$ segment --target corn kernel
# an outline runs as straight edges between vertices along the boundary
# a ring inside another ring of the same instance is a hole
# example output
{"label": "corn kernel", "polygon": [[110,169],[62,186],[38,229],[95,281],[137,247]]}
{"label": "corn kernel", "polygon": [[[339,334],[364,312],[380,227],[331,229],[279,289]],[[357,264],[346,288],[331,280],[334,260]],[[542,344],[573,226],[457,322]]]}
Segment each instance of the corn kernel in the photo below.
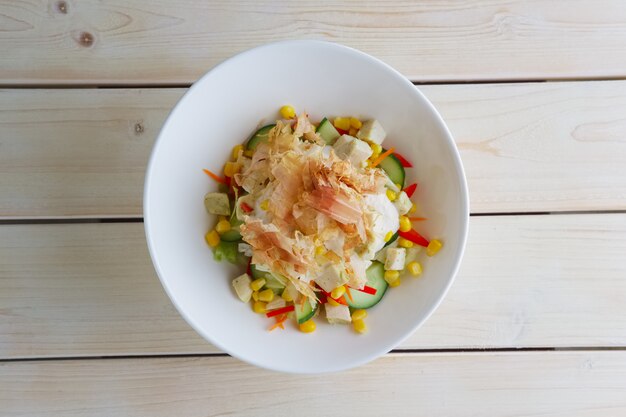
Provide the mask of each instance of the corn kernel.
{"label": "corn kernel", "polygon": [[400,231],[405,232],[411,231],[412,227],[412,226],[411,222],[407,216],[400,216],[399,219]]}
{"label": "corn kernel", "polygon": [[337,287],[331,291],[331,297],[335,299],[338,299],[345,294],[346,290],[345,286],[342,285],[342,286]]}
{"label": "corn kernel", "polygon": [[252,298],[254,301],[258,301],[259,299],[259,292],[257,291],[253,291],[252,296]]}
{"label": "corn kernel", "polygon": [[326,248],[322,245],[319,245],[315,247],[315,254],[318,255],[323,255],[327,252]]}
{"label": "corn kernel", "polygon": [[352,320],[363,320],[366,316],[367,318],[367,311],[363,309],[358,309],[354,311],[351,316]]}
{"label": "corn kernel", "polygon": [[262,201],[260,205],[260,208],[263,210],[267,211],[269,207],[269,200],[265,199],[267,200]]}
{"label": "corn kernel", "polygon": [[309,320],[299,325],[299,328],[301,332],[308,333],[315,331],[316,327],[316,325],[314,321],[313,320]]}
{"label": "corn kernel", "polygon": [[232,158],[233,160],[237,160],[241,151],[242,153],[244,150],[244,149],[243,145],[239,144],[235,146],[234,146],[232,150]]}
{"label": "corn kernel", "polygon": [[401,237],[398,240],[398,245],[401,247],[406,248],[410,248],[414,246],[414,243],[411,241]]}
{"label": "corn kernel", "polygon": [[250,287],[253,291],[257,291],[259,290],[266,284],[266,280],[263,278],[260,278],[256,279],[250,283]]}
{"label": "corn kernel", "polygon": [[390,285],[394,282],[398,280],[399,280],[399,271],[395,270],[388,270],[384,272],[384,278],[386,282]]}
{"label": "corn kernel", "polygon": [[355,129],[359,129],[362,127],[362,123],[358,118],[352,117],[348,120],[350,121],[350,126]]}
{"label": "corn kernel", "polygon": [[389,189],[387,189],[386,194],[389,200],[391,201],[395,201],[397,198],[397,193]]}
{"label": "corn kernel", "polygon": [[212,230],[208,232],[207,232],[205,236],[205,239],[209,246],[214,247],[216,247],[220,242],[220,237],[217,231],[216,230]]}
{"label": "corn kernel", "polygon": [[335,128],[347,131],[350,129],[350,122],[349,118],[347,118],[337,117],[336,119],[335,117],[333,124]]}
{"label": "corn kernel", "polygon": [[253,311],[259,314],[265,314],[266,310],[266,303],[261,301],[255,301],[253,304]]}
{"label": "corn kernel", "polygon": [[220,220],[217,224],[215,228],[218,234],[222,234],[230,230],[231,229],[231,225],[229,221],[227,220]]}
{"label": "corn kernel", "polygon": [[348,132],[349,135],[352,136],[356,136],[356,135],[358,131],[358,130],[352,127],[351,127]]}
{"label": "corn kernel", "polygon": [[399,278],[395,280],[390,283],[389,284],[390,287],[396,287],[400,285],[401,283],[401,279]]}
{"label": "corn kernel", "polygon": [[254,154],[254,151],[252,150],[245,150],[244,152],[244,156],[249,157],[247,158],[252,158]]}
{"label": "corn kernel", "polygon": [[412,203],[412,205],[410,209],[409,208],[409,213],[415,213],[417,210],[417,205],[414,203]]}
{"label": "corn kernel", "polygon": [[269,289],[267,289],[260,292],[259,293],[259,300],[265,302],[271,302],[274,298],[274,294],[273,290]]}
{"label": "corn kernel", "polygon": [[435,239],[434,239],[429,242],[429,243],[426,250],[426,254],[431,257],[435,255],[441,249],[443,245],[439,240]]}
{"label": "corn kernel", "polygon": [[293,106],[289,105],[285,105],[280,108],[280,114],[282,118],[287,119],[291,119],[295,117],[295,110]]}
{"label": "corn kernel", "polygon": [[422,274],[422,268],[421,264],[415,261],[414,261],[407,264],[406,269],[408,270],[410,274],[414,276],[418,276]]}
{"label": "corn kernel", "polygon": [[228,163],[227,161],[224,167],[224,175],[227,177],[233,177],[239,170],[239,166],[237,163],[229,161]]}
{"label": "corn kernel", "polygon": [[391,231],[390,231],[385,235],[384,240],[385,242],[389,242],[393,236],[395,234]]}
{"label": "corn kernel", "polygon": [[382,146],[378,144],[374,143],[370,143],[370,147],[372,150],[373,151],[372,158],[375,158],[379,156],[382,152]]}
{"label": "corn kernel", "polygon": [[291,302],[294,300],[286,289],[282,291],[281,297],[287,302]]}
{"label": "corn kernel", "polygon": [[367,327],[365,323],[362,319],[358,319],[353,321],[353,327],[356,332],[361,333],[366,333],[367,331]]}
{"label": "corn kernel", "polygon": [[336,307],[340,305],[339,303],[330,297],[327,297],[327,302],[332,306]]}

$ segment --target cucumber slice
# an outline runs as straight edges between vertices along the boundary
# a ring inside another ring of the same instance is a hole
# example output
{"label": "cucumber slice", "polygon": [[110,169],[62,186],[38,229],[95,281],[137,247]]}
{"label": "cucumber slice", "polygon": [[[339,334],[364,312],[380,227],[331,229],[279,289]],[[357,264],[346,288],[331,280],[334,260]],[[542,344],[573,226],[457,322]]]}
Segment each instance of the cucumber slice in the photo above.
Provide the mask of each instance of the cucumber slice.
{"label": "cucumber slice", "polygon": [[388,285],[384,278],[384,268],[383,264],[375,260],[372,265],[368,268],[366,273],[367,279],[367,285],[377,290],[376,294],[372,295],[361,291],[355,290],[351,290],[352,300],[348,297],[345,297],[347,305],[355,309],[367,309],[372,307],[380,301],[386,292]]}
{"label": "cucumber slice", "polygon": [[253,134],[246,144],[246,149],[251,150],[255,150],[258,144],[263,142],[267,142],[268,138],[269,131],[276,125],[274,124],[270,124],[262,127]]}
{"label": "cucumber slice", "polygon": [[[379,165],[386,173],[393,183],[398,184],[403,188],[405,181],[405,170],[401,163],[395,156],[396,155],[391,154],[382,161]],[[384,153],[387,150],[383,150]]]}
{"label": "cucumber slice", "polygon": [[329,145],[333,143],[336,139],[340,137],[340,134],[328,119],[324,118],[320,123],[317,128],[317,132],[324,141]]}
{"label": "cucumber slice", "polygon": [[285,288],[285,284],[280,281],[270,273],[258,270],[254,264],[250,265],[251,274],[254,279],[262,278],[266,280],[265,287],[279,293]]}
{"label": "cucumber slice", "polygon": [[240,225],[244,223],[235,217],[231,218],[231,229],[221,235],[221,240],[228,242],[234,242],[241,241],[242,237],[240,231]]}
{"label": "cucumber slice", "polygon": [[390,239],[388,242],[387,241],[383,247],[383,248],[386,247],[394,242],[399,236],[398,232],[396,232]]}
{"label": "cucumber slice", "polygon": [[298,302],[294,303],[296,319],[298,324],[302,324],[312,318],[315,314],[318,308],[319,304],[316,304],[315,308],[312,307],[308,298],[302,305]]}

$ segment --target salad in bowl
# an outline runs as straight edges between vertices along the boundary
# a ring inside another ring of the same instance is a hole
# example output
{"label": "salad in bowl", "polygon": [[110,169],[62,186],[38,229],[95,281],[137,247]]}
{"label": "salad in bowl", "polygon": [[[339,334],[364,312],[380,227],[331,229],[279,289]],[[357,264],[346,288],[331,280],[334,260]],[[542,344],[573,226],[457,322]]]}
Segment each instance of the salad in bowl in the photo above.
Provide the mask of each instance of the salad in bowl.
{"label": "salad in bowl", "polygon": [[442,247],[442,240],[423,237],[414,226],[428,220],[418,214],[418,205],[413,201],[418,183],[405,184],[405,170],[413,165],[393,147],[386,148],[386,131],[378,120],[347,117],[324,118],[315,124],[304,111],[297,116],[293,106],[285,105],[280,110],[280,119],[255,131],[245,143],[236,145],[221,171],[204,170],[219,186],[219,190],[207,192],[203,200],[208,213],[215,216],[214,225],[204,236],[216,260],[239,264],[246,270],[232,279],[232,288],[241,302],[250,303],[252,312],[264,315],[270,320],[269,331],[281,328],[291,319],[303,333],[315,332],[318,316],[333,324],[350,324],[357,333],[367,333],[366,312],[381,301],[389,287],[398,287],[406,276],[419,277],[422,272],[421,257],[435,255]]}

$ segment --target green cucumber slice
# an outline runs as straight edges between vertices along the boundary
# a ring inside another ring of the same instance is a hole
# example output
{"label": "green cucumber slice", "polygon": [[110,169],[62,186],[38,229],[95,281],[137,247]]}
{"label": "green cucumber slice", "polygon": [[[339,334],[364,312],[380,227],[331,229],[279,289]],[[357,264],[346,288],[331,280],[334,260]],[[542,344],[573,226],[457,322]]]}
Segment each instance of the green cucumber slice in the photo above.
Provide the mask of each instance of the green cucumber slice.
{"label": "green cucumber slice", "polygon": [[[401,163],[395,156],[396,155],[391,154],[384,159],[378,166],[384,170],[393,183],[398,184],[404,189],[405,177],[405,170]],[[383,152],[387,151],[383,149]]]}
{"label": "green cucumber slice", "polygon": [[242,237],[240,231],[240,225],[244,223],[235,217],[231,218],[231,229],[221,235],[221,240],[228,242],[234,242],[241,241]]}
{"label": "green cucumber slice", "polygon": [[280,281],[270,273],[258,270],[254,264],[251,264],[250,267],[252,278],[255,279],[262,278],[266,280],[265,288],[271,289],[275,292],[281,293],[284,288],[285,288],[285,284]]}
{"label": "green cucumber slice", "polygon": [[384,268],[383,264],[375,260],[369,268],[368,268],[366,273],[367,279],[367,285],[377,290],[376,294],[372,295],[358,290],[351,290],[352,299],[345,297],[348,306],[355,309],[367,309],[372,307],[380,301],[384,295],[388,287],[387,283],[384,279]]}
{"label": "green cucumber slice", "polygon": [[332,124],[327,118],[323,118],[317,128],[317,132],[324,141],[329,145],[335,142],[336,139],[340,137],[340,134]]}
{"label": "green cucumber slice", "polygon": [[308,298],[302,305],[298,302],[294,303],[296,319],[298,324],[302,324],[312,318],[316,312],[319,304],[316,304],[315,308],[312,307]]}
{"label": "green cucumber slice", "polygon": [[272,128],[276,126],[275,124],[271,124],[262,127],[255,132],[246,144],[246,149],[251,150],[255,150],[259,143],[267,142],[269,132]]}
{"label": "green cucumber slice", "polygon": [[396,231],[392,236],[388,242],[387,241],[383,247],[383,248],[386,247],[394,242],[399,236],[398,232]]}

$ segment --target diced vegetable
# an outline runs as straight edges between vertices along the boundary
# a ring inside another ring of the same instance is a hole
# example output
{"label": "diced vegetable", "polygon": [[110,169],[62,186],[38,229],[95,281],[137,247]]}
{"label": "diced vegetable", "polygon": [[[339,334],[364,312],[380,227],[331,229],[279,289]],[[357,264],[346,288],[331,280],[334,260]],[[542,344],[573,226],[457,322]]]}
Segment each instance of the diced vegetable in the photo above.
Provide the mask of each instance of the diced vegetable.
{"label": "diced vegetable", "polygon": [[[274,297],[271,302],[268,302],[266,309],[269,311],[280,309],[282,309],[286,306],[286,302],[283,298],[279,297]],[[293,311],[294,307],[293,306],[289,306]]]}
{"label": "diced vegetable", "polygon": [[348,280],[347,274],[344,274],[343,270],[340,266],[335,264],[329,263],[324,268],[319,275],[315,278],[315,282],[325,291],[329,293],[335,288],[345,284]]}
{"label": "diced vegetable", "polygon": [[325,304],[325,309],[327,321],[331,324],[346,324],[351,322],[351,318],[349,308],[347,305],[340,305],[334,306],[329,304]]}
{"label": "diced vegetable", "polygon": [[342,135],[337,140],[333,146],[333,148],[338,157],[349,162],[354,166],[361,167],[372,154],[372,150],[368,144],[363,141],[348,135]]}
{"label": "diced vegetable", "polygon": [[394,149],[393,147],[384,152],[377,158],[371,162],[371,167],[375,167],[377,166],[384,160],[388,157],[392,156]]}
{"label": "diced vegetable", "polygon": [[353,323],[353,327],[356,332],[361,333],[365,333],[368,331],[367,326],[364,321],[365,320],[360,319],[358,320],[354,320]]}
{"label": "diced vegetable", "polygon": [[246,273],[235,278],[232,282],[232,284],[240,300],[246,303],[250,301],[252,294],[252,289],[250,288],[250,284],[251,280],[249,275]]}
{"label": "diced vegetable", "polygon": [[242,258],[239,253],[237,249],[237,242],[230,242],[220,241],[218,245],[214,249],[214,260],[219,261],[225,260],[231,263],[236,264],[241,263]]}
{"label": "diced vegetable", "polygon": [[415,261],[414,261],[407,264],[406,268],[412,276],[417,276],[421,275],[422,271],[422,267],[420,263]]}
{"label": "diced vegetable", "polygon": [[384,279],[384,268],[382,263],[375,261],[371,265],[367,270],[367,284],[362,290],[354,291],[352,292],[353,300],[347,300],[348,307],[349,306],[356,309],[367,309],[372,307],[378,303],[383,297],[387,289],[388,285]]}
{"label": "diced vegetable", "polygon": [[394,202],[394,204],[400,215],[405,215],[410,211],[412,204],[412,203],[405,191],[401,191]]}
{"label": "diced vegetable", "polygon": [[428,247],[429,241],[416,231],[413,229],[408,232],[398,232],[399,236],[411,241],[414,243],[424,247]]}
{"label": "diced vegetable", "polygon": [[314,309],[307,297],[307,299],[302,303],[299,302],[294,304],[295,310],[296,319],[299,324],[301,324],[307,321],[313,317],[318,309],[317,303]]}
{"label": "diced vegetable", "polygon": [[402,187],[404,187],[405,179],[406,174],[404,168],[398,160],[394,155],[390,155],[385,158],[379,163],[379,167],[384,170],[387,175],[393,183],[398,184]]}
{"label": "diced vegetable", "polygon": [[340,137],[339,133],[328,119],[324,118],[320,123],[317,128],[317,132],[321,138],[325,141],[326,144],[330,144],[334,143],[336,139]]}
{"label": "diced vegetable", "polygon": [[394,152],[394,156],[399,160],[403,167],[408,168],[410,168],[414,166],[403,156],[399,153],[395,151]]}
{"label": "diced vegetable", "polygon": [[284,307],[273,310],[266,313],[266,316],[269,317],[278,316],[276,315],[284,314],[289,312],[294,311],[295,307],[293,305],[289,305]]}
{"label": "diced vegetable", "polygon": [[386,137],[386,133],[381,124],[377,120],[374,119],[363,122],[361,127],[357,135],[358,138],[366,141],[378,144],[382,144],[382,143]]}
{"label": "diced vegetable", "polygon": [[404,188],[404,191],[410,199],[412,197],[417,188],[417,183],[414,183]]}
{"label": "diced vegetable", "polygon": [[441,249],[443,245],[442,244],[439,240],[436,239],[432,239],[427,246],[426,253],[429,256],[434,256]]}
{"label": "diced vegetable", "polygon": [[285,105],[280,108],[280,114],[282,118],[287,119],[291,119],[295,117],[296,113],[296,112],[293,106],[289,105]]}
{"label": "diced vegetable", "polygon": [[402,270],[405,264],[406,250],[405,248],[388,248],[387,252],[385,264],[385,270]]}
{"label": "diced vegetable", "polygon": [[211,214],[229,216],[230,214],[230,204],[228,196],[226,193],[210,192],[205,195],[204,202],[206,211]]}
{"label": "diced vegetable", "polygon": [[314,332],[316,328],[316,323],[312,320],[307,320],[299,325],[299,328],[301,332],[305,333],[309,333]]}
{"label": "diced vegetable", "polygon": [[219,245],[220,241],[220,237],[216,230],[211,230],[205,234],[205,239],[208,245],[214,248]]}
{"label": "diced vegetable", "polygon": [[258,145],[263,142],[268,142],[269,131],[277,125],[271,124],[262,127],[255,132],[246,144],[246,150],[255,150]]}

